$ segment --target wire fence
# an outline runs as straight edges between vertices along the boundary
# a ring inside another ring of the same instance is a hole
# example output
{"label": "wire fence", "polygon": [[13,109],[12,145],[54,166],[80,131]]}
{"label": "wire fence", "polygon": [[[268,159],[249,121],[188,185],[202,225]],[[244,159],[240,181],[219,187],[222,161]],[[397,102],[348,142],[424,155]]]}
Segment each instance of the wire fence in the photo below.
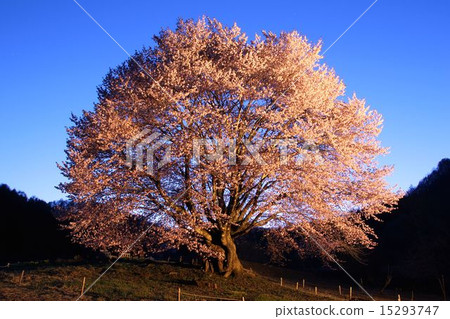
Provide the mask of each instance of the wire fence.
{"label": "wire fence", "polygon": [[[325,289],[323,285],[316,284],[303,278],[303,279],[297,281],[287,280],[281,277],[278,281],[273,277],[269,277],[265,275],[258,275],[276,286],[277,284],[280,288],[299,293],[299,301],[302,297],[302,294],[306,294],[310,297],[314,297],[335,300],[367,300],[367,296],[358,291],[351,286],[336,285],[334,290],[329,284]],[[242,291],[240,296],[219,296],[200,294],[196,294],[188,291],[182,290],[182,287],[177,288],[177,301],[205,301],[209,300],[224,301],[246,301],[245,297],[249,296],[246,292]],[[15,269],[14,264],[7,264],[6,266],[2,266],[2,268],[9,268],[12,266],[15,271],[12,279],[15,283],[20,285],[24,282],[25,273],[24,269],[17,273],[17,269]],[[395,295],[389,296],[386,295],[378,299],[385,300],[414,300],[413,293],[411,293],[411,298],[405,293],[404,299],[396,290]],[[86,277],[84,277],[79,291],[83,294],[86,286]],[[187,287],[183,287],[183,289],[188,289]]]}
{"label": "wire fence", "polygon": [[[294,284],[291,282],[283,282],[283,278],[280,278],[279,286],[285,289],[295,291],[312,296],[334,300],[366,300],[365,296],[359,293],[353,292],[353,287],[348,287],[344,288],[339,285],[336,290],[336,292],[333,292],[328,289],[321,289],[317,286],[307,286],[303,280]],[[241,299],[217,296],[198,294],[183,291],[180,286],[178,289],[177,298],[178,301],[205,301],[209,300],[226,301],[245,301],[245,297],[243,295]],[[278,283],[272,278],[264,278],[273,283]]]}
{"label": "wire fence", "polygon": [[[181,291],[181,287],[178,290],[178,296],[177,300],[180,301],[204,301],[208,300],[227,301],[245,301],[244,297],[241,298],[243,299],[236,299],[223,297],[204,295],[194,294]],[[184,298],[184,297],[188,297],[189,298]]]}
{"label": "wire fence", "polygon": [[[261,276],[266,280],[278,285],[284,289],[299,293],[299,298],[301,298],[301,294],[306,294],[311,297],[324,298],[337,301],[356,300],[369,300],[365,294],[356,287],[340,285],[336,285],[336,289],[329,287],[325,288],[321,285],[317,285],[304,279],[295,282],[291,280],[287,281],[282,278],[278,281],[271,277]],[[177,300],[182,301],[192,300],[193,301],[219,300],[230,301],[246,301],[244,293],[241,299],[218,296],[216,296],[195,294],[183,291],[178,287],[178,296]],[[399,301],[404,300],[415,300],[406,295],[403,299],[397,291],[395,294],[380,297],[381,300],[395,300]]]}

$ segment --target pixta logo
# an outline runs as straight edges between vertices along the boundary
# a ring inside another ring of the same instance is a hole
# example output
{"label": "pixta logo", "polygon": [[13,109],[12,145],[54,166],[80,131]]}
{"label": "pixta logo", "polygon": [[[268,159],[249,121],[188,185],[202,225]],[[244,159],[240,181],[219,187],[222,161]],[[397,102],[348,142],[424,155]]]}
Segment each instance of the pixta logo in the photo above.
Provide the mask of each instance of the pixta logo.
{"label": "pixta logo", "polygon": [[[153,176],[155,173],[155,169],[158,170],[166,164],[170,162],[171,158],[171,149],[170,140],[165,136],[155,132],[156,133],[149,134],[152,132],[148,129],[144,129],[126,142],[126,165],[132,169],[134,164],[137,171],[146,171],[148,174]],[[156,154],[158,151],[161,158],[156,162]]]}

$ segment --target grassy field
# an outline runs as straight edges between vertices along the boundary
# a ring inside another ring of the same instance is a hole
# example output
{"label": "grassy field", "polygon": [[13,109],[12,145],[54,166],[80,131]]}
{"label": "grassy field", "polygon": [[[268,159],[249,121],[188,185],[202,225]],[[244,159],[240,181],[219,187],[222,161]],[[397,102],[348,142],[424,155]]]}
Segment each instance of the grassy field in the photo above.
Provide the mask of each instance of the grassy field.
{"label": "grassy field", "polygon": [[[225,278],[212,274],[206,274],[201,270],[190,265],[184,265],[168,263],[159,263],[147,261],[120,261],[86,293],[82,300],[177,300],[179,287],[182,300],[219,300],[223,299],[246,300],[336,300],[336,297],[322,293],[315,294],[313,290],[303,289],[296,290],[294,286],[286,283],[283,287],[278,283],[266,277],[257,274],[253,277],[246,276],[241,278]],[[53,263],[43,262],[14,264],[7,268],[0,269],[0,300],[76,300],[80,295],[83,278],[86,277],[86,288],[111,264],[106,262],[96,265],[85,262],[67,262]],[[23,270],[25,275],[19,284]]]}

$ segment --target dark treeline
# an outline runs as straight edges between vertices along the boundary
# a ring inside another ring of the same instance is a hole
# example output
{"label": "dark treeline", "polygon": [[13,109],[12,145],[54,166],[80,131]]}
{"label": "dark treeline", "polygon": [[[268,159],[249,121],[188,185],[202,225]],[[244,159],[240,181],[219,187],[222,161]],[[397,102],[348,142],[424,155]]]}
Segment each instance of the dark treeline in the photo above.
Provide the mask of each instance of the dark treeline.
{"label": "dark treeline", "polygon": [[450,159],[442,159],[435,170],[421,181],[416,188],[411,188],[399,202],[398,207],[393,213],[382,216],[383,223],[376,224],[375,229],[379,237],[378,244],[367,260],[369,273],[373,274],[377,278],[385,278],[386,284],[402,286],[409,285],[411,289],[415,286],[434,288],[439,287],[447,280],[450,285]]}
{"label": "dark treeline", "polygon": [[60,258],[68,258],[84,252],[82,248],[71,243],[66,231],[62,230],[60,225],[53,214],[54,210],[51,205],[41,200],[34,198],[28,198],[24,193],[13,190],[3,183],[0,187],[0,261],[3,263],[21,261],[31,261]]}

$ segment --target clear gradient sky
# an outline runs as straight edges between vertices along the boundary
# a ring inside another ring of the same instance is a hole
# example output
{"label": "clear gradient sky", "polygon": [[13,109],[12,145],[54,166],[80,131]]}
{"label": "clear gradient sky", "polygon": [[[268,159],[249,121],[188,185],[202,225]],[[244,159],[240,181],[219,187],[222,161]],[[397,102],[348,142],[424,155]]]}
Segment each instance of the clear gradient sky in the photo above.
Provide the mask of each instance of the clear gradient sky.
{"label": "clear gradient sky", "polygon": [[[64,179],[55,165],[64,159],[66,132],[71,112],[79,115],[82,109],[91,109],[96,99],[96,89],[109,69],[124,61],[128,56],[71,0],[1,0],[0,5],[0,182],[48,201],[60,199],[64,196],[53,187]],[[381,159],[382,163],[395,164],[395,173],[387,180],[405,189],[415,184],[437,165],[440,159],[450,156],[450,58],[450,1],[425,1],[380,0],[325,54],[325,60],[346,82],[348,96],[355,92],[385,117],[384,131],[380,137],[384,145],[391,147],[391,154]],[[262,30],[277,32],[296,29],[314,41],[322,39],[326,49],[374,0],[282,1],[117,1],[77,0],[129,53],[140,49],[144,45],[153,45],[151,37],[163,28],[174,28],[177,18],[197,18],[203,15],[213,16],[229,26],[235,21],[251,38]]]}

